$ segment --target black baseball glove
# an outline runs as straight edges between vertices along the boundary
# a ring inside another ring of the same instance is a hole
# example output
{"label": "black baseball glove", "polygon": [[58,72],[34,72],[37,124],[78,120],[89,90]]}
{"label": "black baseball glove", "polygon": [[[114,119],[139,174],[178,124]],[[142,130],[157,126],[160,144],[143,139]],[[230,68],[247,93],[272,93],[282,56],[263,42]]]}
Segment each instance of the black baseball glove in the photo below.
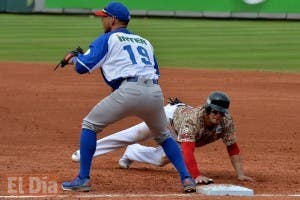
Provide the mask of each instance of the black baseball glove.
{"label": "black baseball glove", "polygon": [[70,59],[75,56],[78,56],[79,53],[83,54],[84,53],[83,49],[79,46],[74,50],[73,50],[65,55],[64,57],[58,64],[54,69],[54,71],[59,67],[63,68],[65,65],[69,64]]}
{"label": "black baseball glove", "polygon": [[177,105],[175,104],[184,103],[176,97],[174,98],[169,98],[167,102],[172,105]]}

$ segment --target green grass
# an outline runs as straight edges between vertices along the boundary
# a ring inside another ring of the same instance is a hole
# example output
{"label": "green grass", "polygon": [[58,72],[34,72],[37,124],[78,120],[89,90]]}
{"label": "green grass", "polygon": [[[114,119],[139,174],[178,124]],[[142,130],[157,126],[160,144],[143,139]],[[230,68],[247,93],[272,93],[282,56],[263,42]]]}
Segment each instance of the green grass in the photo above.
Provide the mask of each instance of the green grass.
{"label": "green grass", "polygon": [[[188,67],[197,68],[220,69],[259,70],[281,71],[292,72],[300,72],[300,23],[293,21],[268,21],[224,20],[180,19],[133,18],[129,26],[129,29],[143,36],[151,41],[155,48],[157,58],[160,66]],[[68,51],[73,49],[78,45],[85,49],[87,49],[90,42],[103,32],[101,22],[98,18],[87,16],[61,16],[0,14],[0,23],[1,27],[0,36],[0,61],[12,61],[45,62],[55,63]]]}

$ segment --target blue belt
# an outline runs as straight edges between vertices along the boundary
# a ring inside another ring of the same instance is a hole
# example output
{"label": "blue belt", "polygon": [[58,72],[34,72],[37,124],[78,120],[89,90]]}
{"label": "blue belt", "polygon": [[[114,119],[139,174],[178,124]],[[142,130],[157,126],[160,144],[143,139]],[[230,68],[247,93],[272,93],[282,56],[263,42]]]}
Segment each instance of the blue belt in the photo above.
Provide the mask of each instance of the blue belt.
{"label": "blue belt", "polygon": [[[140,77],[130,77],[126,78],[127,82],[137,82],[139,78]],[[150,79],[148,80],[152,80],[153,84],[158,84],[158,80],[156,79]]]}

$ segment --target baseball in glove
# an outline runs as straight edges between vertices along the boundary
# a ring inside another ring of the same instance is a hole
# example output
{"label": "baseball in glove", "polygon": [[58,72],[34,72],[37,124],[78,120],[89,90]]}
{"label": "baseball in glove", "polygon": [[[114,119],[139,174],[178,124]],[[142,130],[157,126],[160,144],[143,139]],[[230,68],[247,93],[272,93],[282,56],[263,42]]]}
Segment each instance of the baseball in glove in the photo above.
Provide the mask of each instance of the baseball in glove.
{"label": "baseball in glove", "polygon": [[79,53],[83,54],[84,53],[83,49],[79,46],[74,50],[73,50],[65,55],[64,57],[57,65],[54,69],[54,71],[59,67],[63,68],[65,65],[69,64],[70,59],[75,56],[78,56]]}

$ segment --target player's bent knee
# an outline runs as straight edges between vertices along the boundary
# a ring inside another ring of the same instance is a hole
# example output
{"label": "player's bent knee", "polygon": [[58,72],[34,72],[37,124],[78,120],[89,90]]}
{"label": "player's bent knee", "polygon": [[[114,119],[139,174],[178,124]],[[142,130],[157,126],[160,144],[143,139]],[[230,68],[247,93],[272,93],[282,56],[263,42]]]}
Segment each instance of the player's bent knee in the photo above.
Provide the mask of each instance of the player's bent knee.
{"label": "player's bent knee", "polygon": [[171,137],[170,134],[169,130],[168,132],[167,130],[166,132],[162,134],[155,137],[154,139],[157,144],[160,145],[166,140]]}
{"label": "player's bent knee", "polygon": [[82,123],[82,128],[88,129],[93,131],[97,133],[102,131],[102,130],[104,127],[97,125],[94,124],[84,119]]}
{"label": "player's bent knee", "polygon": [[162,167],[170,163],[169,159],[165,156],[163,157],[162,157],[160,161],[158,166],[161,167]]}

